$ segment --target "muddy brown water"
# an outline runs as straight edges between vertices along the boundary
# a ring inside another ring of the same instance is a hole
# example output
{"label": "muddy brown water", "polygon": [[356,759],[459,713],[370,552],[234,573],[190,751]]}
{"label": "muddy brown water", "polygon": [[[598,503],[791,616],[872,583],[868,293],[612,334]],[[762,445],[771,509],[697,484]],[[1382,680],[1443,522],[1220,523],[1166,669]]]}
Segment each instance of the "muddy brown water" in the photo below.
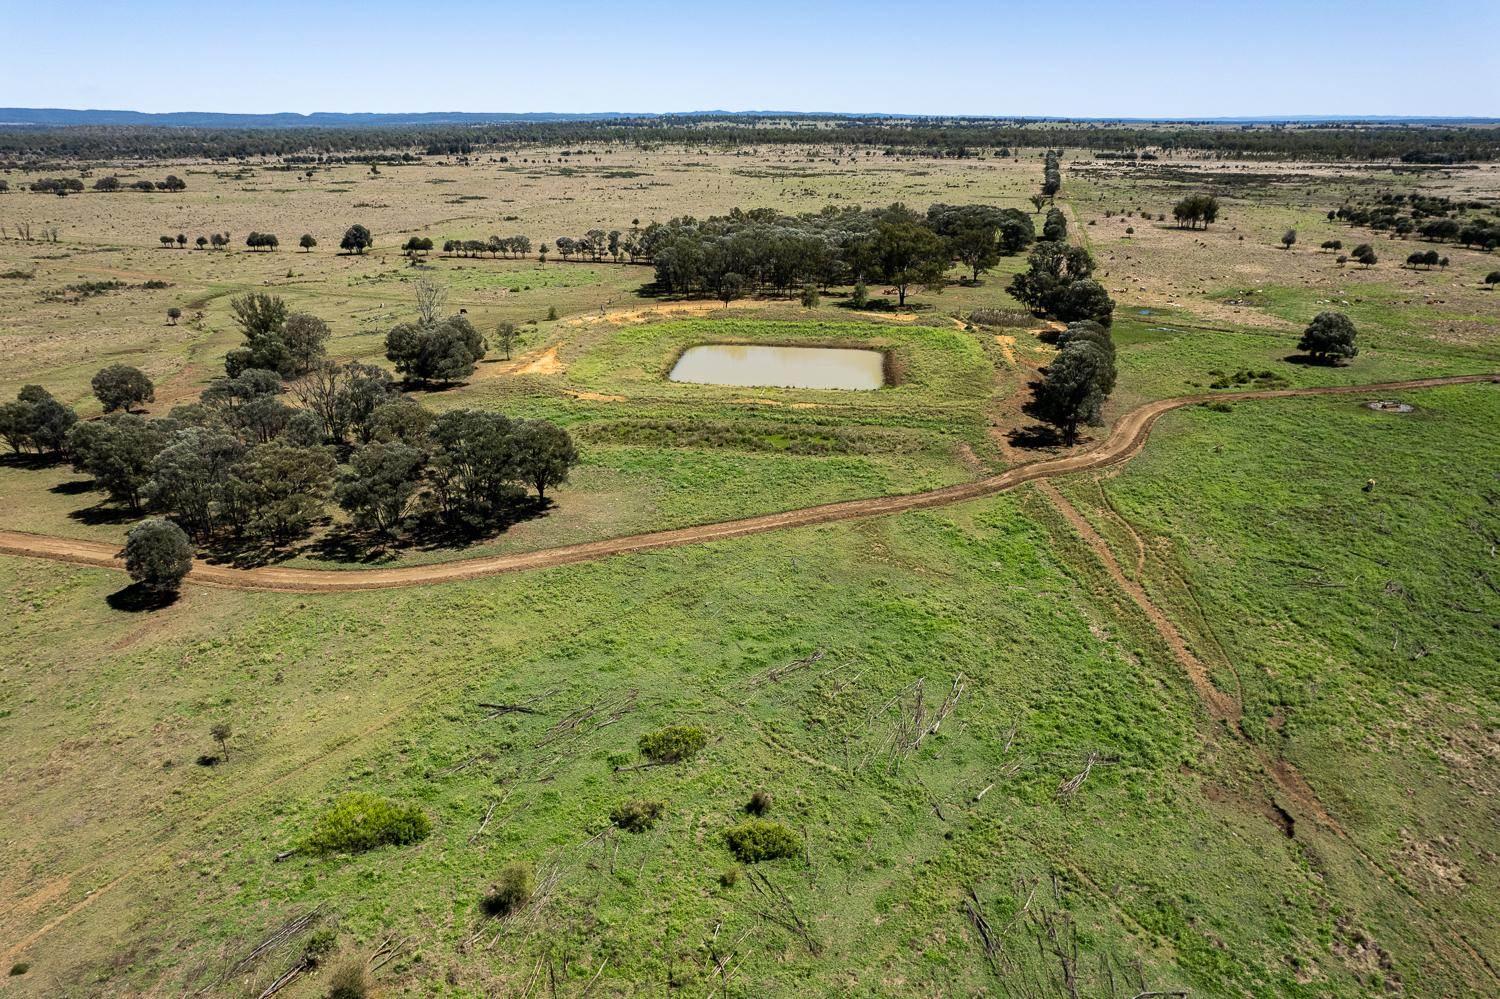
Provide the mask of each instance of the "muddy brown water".
{"label": "muddy brown water", "polygon": [[874,390],[884,386],[884,356],[880,351],[868,349],[718,344],[692,346],[682,354],[669,375],[670,380],[678,382],[746,387],[777,387],[817,389]]}

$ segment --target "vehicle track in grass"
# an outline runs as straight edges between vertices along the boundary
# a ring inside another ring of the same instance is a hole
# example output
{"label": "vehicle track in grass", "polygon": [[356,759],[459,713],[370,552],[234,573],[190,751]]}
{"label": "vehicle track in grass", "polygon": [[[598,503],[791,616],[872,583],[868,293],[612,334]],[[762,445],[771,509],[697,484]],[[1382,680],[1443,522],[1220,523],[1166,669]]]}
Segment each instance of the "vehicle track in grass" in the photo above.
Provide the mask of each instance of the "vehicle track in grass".
{"label": "vehicle track in grass", "polygon": [[[843,501],[758,516],[510,554],[487,556],[426,565],[340,571],[270,566],[244,569],[196,560],[187,582],[238,589],[315,593],[431,585],[602,559],[617,555],[724,540],[771,531],[881,516],[942,506],[990,496],[1031,481],[1114,466],[1133,458],[1144,446],[1156,421],[1169,411],[1206,402],[1229,402],[1400,391],[1468,384],[1500,383],[1500,372],[1363,384],[1196,394],[1149,402],[1123,415],[1102,442],[1084,450],[1016,466],[996,475],[924,492]],[[0,530],[0,554],[47,559],[91,567],[123,570],[116,545],[94,541]]]}

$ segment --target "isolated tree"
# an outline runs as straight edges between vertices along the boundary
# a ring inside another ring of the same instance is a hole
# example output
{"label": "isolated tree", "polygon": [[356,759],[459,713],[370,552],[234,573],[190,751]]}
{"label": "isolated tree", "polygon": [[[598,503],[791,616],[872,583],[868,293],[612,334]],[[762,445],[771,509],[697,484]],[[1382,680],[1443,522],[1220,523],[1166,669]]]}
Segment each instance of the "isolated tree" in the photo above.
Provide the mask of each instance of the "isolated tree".
{"label": "isolated tree", "polygon": [[186,534],[175,524],[162,518],[152,518],[141,522],[130,529],[121,555],[131,579],[142,588],[159,596],[175,594],[192,567],[193,549]]}
{"label": "isolated tree", "polygon": [[386,339],[386,355],[398,372],[417,382],[452,382],[472,374],[477,363],[486,353],[484,338],[464,316],[451,316],[430,326],[414,323],[398,325],[389,332]]}
{"label": "isolated tree", "polygon": [[200,251],[204,250],[210,241],[208,237],[200,234],[195,240],[196,245]]}
{"label": "isolated tree", "polygon": [[1355,260],[1363,266],[1367,268],[1374,265],[1378,262],[1378,257],[1373,248],[1366,244],[1359,250],[1357,250],[1354,256]]}
{"label": "isolated tree", "polygon": [[178,248],[185,249],[188,239],[184,233],[179,233],[175,238]]}
{"label": "isolated tree", "polygon": [[221,722],[214,723],[210,728],[210,735],[218,745],[222,756],[226,762],[229,758],[227,750],[227,742],[232,734],[231,726],[226,722]]}
{"label": "isolated tree", "polygon": [[545,265],[547,257],[550,251],[548,244],[543,243],[538,246],[538,260],[540,265]]}
{"label": "isolated tree", "polygon": [[1343,247],[1342,241],[1338,239],[1325,240],[1321,244],[1321,248],[1326,250],[1335,251],[1340,251]]}
{"label": "isolated tree", "polygon": [[570,469],[579,459],[578,452],[566,430],[546,420],[527,420],[518,425],[514,433],[517,440],[516,455],[518,477],[537,490],[538,499],[544,501],[547,488],[566,483]]}
{"label": "isolated tree", "polygon": [[167,308],[166,315],[171,325],[176,325],[182,314],[181,309],[175,306]]}
{"label": "isolated tree", "polygon": [[502,321],[495,327],[494,339],[497,347],[503,351],[505,360],[511,360],[512,349],[517,339],[518,333],[518,328],[514,322]]}
{"label": "isolated tree", "polygon": [[306,252],[308,252],[317,245],[317,241],[315,237],[310,234],[304,233],[299,240],[299,246]]}
{"label": "isolated tree", "polygon": [[727,307],[733,299],[744,297],[747,283],[743,275],[732,271],[724,273],[719,280],[717,290],[717,296]]}
{"label": "isolated tree", "polygon": [[1283,235],[1280,241],[1284,250],[1289,250],[1297,241],[1297,231],[1289,229]]}
{"label": "isolated tree", "polygon": [[1496,270],[1488,273],[1483,280],[1485,285],[1491,290],[1498,284],[1500,284],[1500,270]]}
{"label": "isolated tree", "polygon": [[1029,199],[1033,205],[1036,213],[1040,213],[1044,205],[1048,203],[1049,199],[1045,195],[1039,194],[1033,194]]}
{"label": "isolated tree", "polygon": [[354,224],[348,228],[344,234],[340,243],[340,248],[350,253],[363,254],[365,250],[373,245],[373,239],[369,230],[363,224]]}
{"label": "isolated tree", "polygon": [[118,363],[103,368],[92,377],[91,386],[94,394],[103,406],[105,414],[118,410],[128,412],[134,407],[154,400],[154,386],[148,376],[138,369],[128,365]]}
{"label": "isolated tree", "polygon": [[420,278],[412,285],[419,325],[430,326],[436,324],[442,317],[447,303],[447,289],[443,284],[430,278]]}
{"label": "isolated tree", "polygon": [[813,309],[818,306],[820,299],[819,291],[816,285],[809,283],[803,287],[799,300],[802,307],[806,309]]}
{"label": "isolated tree", "polygon": [[1339,312],[1326,311],[1318,314],[1304,332],[1298,345],[1298,349],[1323,362],[1335,364],[1342,360],[1351,359],[1359,353],[1356,344],[1356,329],[1349,317]]}
{"label": "isolated tree", "polygon": [[95,191],[106,192],[116,192],[120,190],[122,185],[118,177],[110,175],[97,179],[93,186]]}

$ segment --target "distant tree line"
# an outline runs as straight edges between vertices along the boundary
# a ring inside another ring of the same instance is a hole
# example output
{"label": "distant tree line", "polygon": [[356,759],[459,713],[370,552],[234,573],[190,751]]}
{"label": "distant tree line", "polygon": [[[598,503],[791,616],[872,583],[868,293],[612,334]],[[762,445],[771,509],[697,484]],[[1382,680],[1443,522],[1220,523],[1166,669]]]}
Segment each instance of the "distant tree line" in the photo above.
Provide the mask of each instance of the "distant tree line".
{"label": "distant tree line", "polygon": [[[81,178],[43,178],[29,184],[30,190],[37,193],[50,193],[63,196],[73,193],[82,193],[86,188]],[[138,180],[128,185],[129,189],[146,192],[161,191],[178,192],[186,189],[186,183],[176,176],[169,174],[162,181]],[[97,179],[93,185],[94,192],[111,193],[127,189],[125,185],[118,176],[109,175]]]}
{"label": "distant tree line", "polygon": [[[442,252],[449,255],[477,257],[487,253],[493,257],[506,256],[525,257],[532,251],[532,243],[529,237],[521,235],[503,237],[493,234],[486,240],[445,240],[441,248]],[[402,249],[407,252],[425,252],[433,249],[433,241],[429,238],[412,237]]]}
{"label": "distant tree line", "polygon": [[785,124],[785,117],[707,116],[640,117],[590,122],[534,122],[333,128],[212,128],[133,126],[84,126],[0,129],[0,158],[14,165],[63,159],[178,158],[229,159],[269,156],[296,162],[412,162],[419,154],[448,156],[527,145],[615,144],[629,146],[682,142],[693,146],[836,145],[907,155],[964,156],[979,150],[1074,147],[1094,151],[1160,151],[1164,153],[1211,153],[1222,158],[1400,160],[1412,164],[1446,164],[1493,160],[1500,154],[1500,128],[1403,124],[1224,125],[1185,123],[1126,124],[1122,123],[1018,120],[807,117],[818,129]]}

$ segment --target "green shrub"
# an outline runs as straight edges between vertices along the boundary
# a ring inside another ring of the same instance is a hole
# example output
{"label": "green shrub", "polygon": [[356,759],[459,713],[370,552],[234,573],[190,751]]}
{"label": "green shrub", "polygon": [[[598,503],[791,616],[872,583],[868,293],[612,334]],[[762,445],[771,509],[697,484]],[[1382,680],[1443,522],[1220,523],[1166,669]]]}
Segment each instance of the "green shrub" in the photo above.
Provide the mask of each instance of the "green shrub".
{"label": "green shrub", "polygon": [[330,977],[329,984],[328,999],[364,999],[369,993],[369,983],[364,960],[356,958],[350,958],[339,966]]}
{"label": "green shrub", "polygon": [[740,876],[740,872],[738,867],[729,867],[722,872],[719,878],[720,885],[725,888],[731,888],[738,884]]}
{"label": "green shrub", "polygon": [[305,963],[311,967],[315,967],[322,963],[323,959],[334,950],[337,940],[337,934],[335,930],[329,927],[325,927],[312,933],[306,941],[303,954]]}
{"label": "green shrub", "polygon": [[675,725],[662,728],[641,737],[639,744],[642,754],[654,763],[669,763],[685,761],[697,755],[707,745],[707,734],[701,727]]}
{"label": "green shrub", "polygon": [[10,967],[9,976],[20,976],[26,974],[29,970],[30,966],[29,962],[24,961],[15,962],[15,963]]}
{"label": "green shrub", "polygon": [[752,819],[730,829],[724,834],[729,848],[742,863],[752,863],[794,856],[799,852],[801,844],[795,833],[790,829],[778,823]]}
{"label": "green shrub", "polygon": [[481,902],[481,909],[489,916],[505,916],[525,906],[531,899],[534,889],[534,879],[531,865],[523,861],[513,861],[502,868],[495,884]]}
{"label": "green shrub", "polygon": [[763,790],[756,790],[751,796],[745,807],[745,811],[754,816],[761,816],[770,810],[772,802],[771,794]]}
{"label": "green shrub", "polygon": [[612,824],[626,831],[638,833],[646,831],[653,827],[664,811],[665,803],[658,800],[628,800],[617,806],[610,814]]}
{"label": "green shrub", "polygon": [[303,846],[311,852],[323,854],[364,852],[387,844],[402,845],[419,841],[429,834],[431,827],[429,820],[417,805],[405,805],[365,792],[355,792],[344,795],[327,811],[317,819]]}

